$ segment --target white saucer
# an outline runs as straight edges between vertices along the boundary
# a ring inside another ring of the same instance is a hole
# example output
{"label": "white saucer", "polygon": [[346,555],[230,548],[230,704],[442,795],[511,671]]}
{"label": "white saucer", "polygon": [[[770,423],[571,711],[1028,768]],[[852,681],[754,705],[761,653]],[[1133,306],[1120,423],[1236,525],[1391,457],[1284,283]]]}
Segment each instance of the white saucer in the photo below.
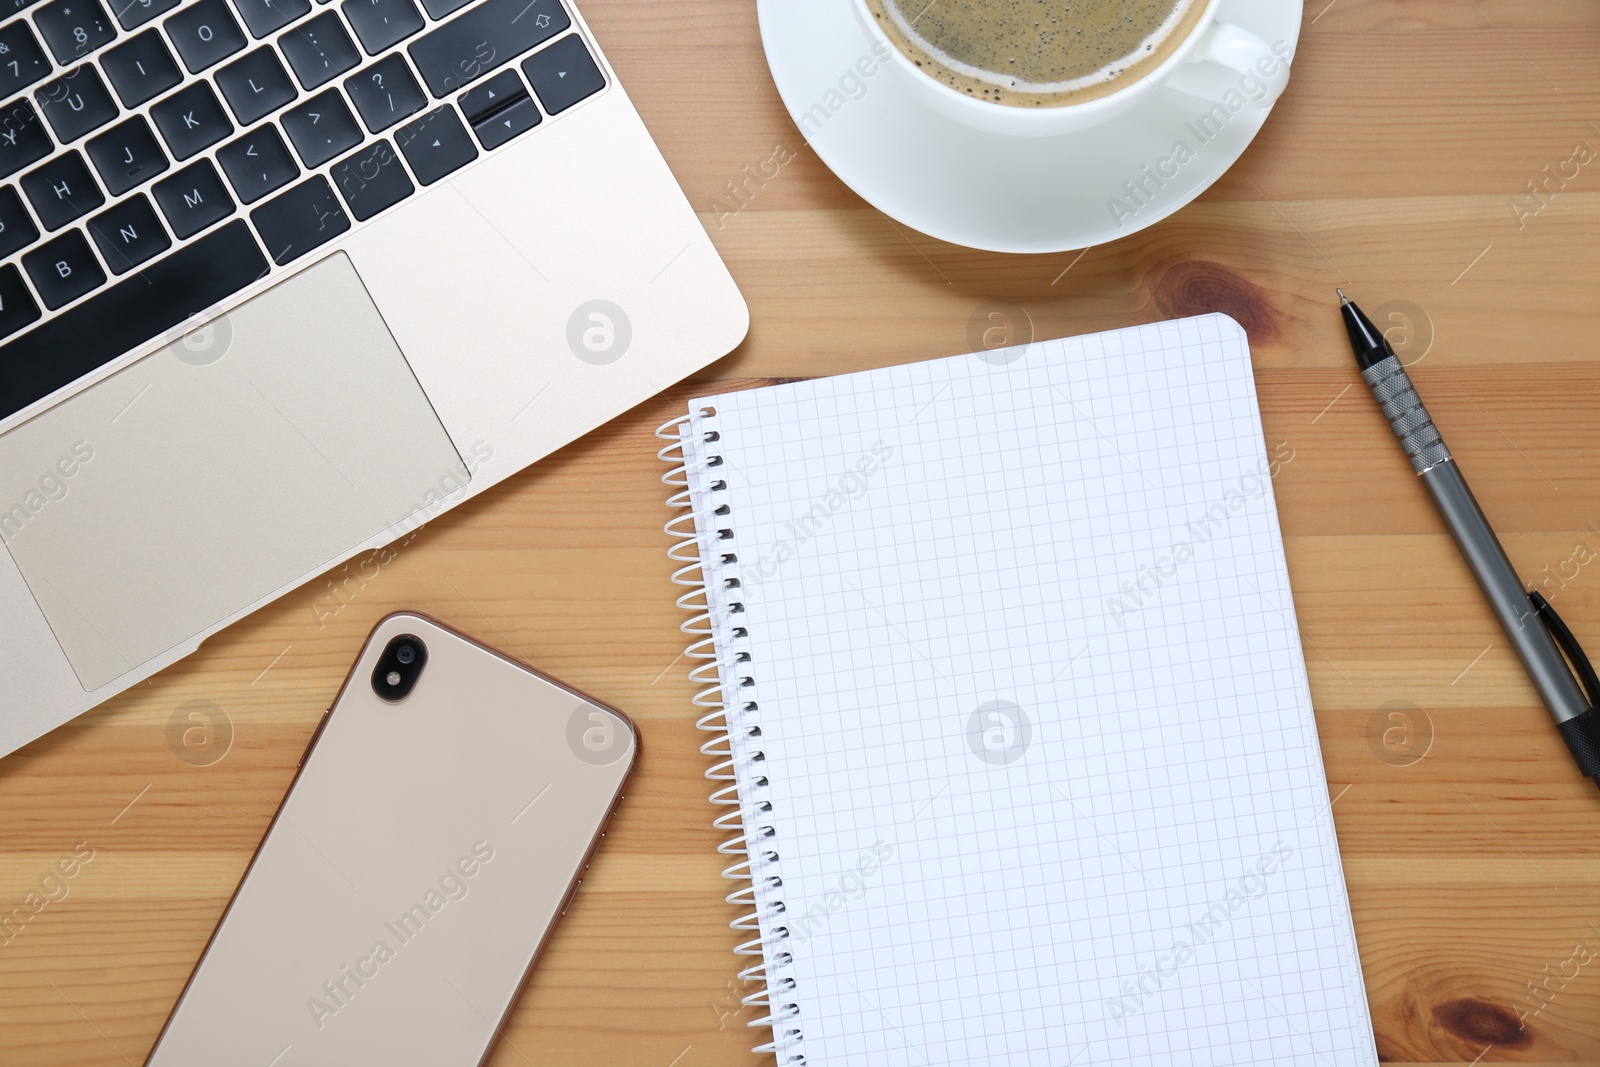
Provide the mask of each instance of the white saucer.
{"label": "white saucer", "polygon": [[[1102,243],[1138,232],[1184,207],[1219,178],[1248,147],[1271,110],[1248,105],[1203,129],[1196,125],[1211,104],[1168,85],[1133,110],[1091,130],[1043,138],[1003,137],[974,130],[927,107],[900,80],[902,74],[872,59],[872,38],[849,0],[757,0],[760,28],[769,68],[790,115],[821,159],[852,189],[882,212],[932,237],[977,249],[1022,253],[1058,252]],[[1217,17],[1251,30],[1271,45],[1283,40],[1292,51],[1301,28],[1301,4],[1275,0],[1222,0]],[[1217,85],[1234,85],[1239,76],[1216,70]],[[1181,141],[1193,155],[1181,164],[1174,149]],[[1143,183],[1143,191],[1125,189],[1125,182]],[[871,77],[861,77],[860,69],[877,68]]]}

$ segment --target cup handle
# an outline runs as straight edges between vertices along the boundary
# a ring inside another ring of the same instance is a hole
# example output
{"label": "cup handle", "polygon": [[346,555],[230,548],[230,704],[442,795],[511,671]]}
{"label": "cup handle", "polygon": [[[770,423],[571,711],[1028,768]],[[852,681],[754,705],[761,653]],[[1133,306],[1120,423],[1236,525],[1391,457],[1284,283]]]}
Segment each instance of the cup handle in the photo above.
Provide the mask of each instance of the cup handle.
{"label": "cup handle", "polygon": [[1255,79],[1258,87],[1250,88],[1236,83],[1232,86],[1256,108],[1269,108],[1279,97],[1288,83],[1292,53],[1280,42],[1276,49],[1252,32],[1233,23],[1214,20],[1203,32],[1187,63],[1166,83],[1171,87],[1192,95],[1214,100],[1228,90],[1220,89],[1216,77],[1205,77],[1202,71],[1194,69],[1201,65],[1220,67],[1237,75],[1240,82],[1247,77]]}

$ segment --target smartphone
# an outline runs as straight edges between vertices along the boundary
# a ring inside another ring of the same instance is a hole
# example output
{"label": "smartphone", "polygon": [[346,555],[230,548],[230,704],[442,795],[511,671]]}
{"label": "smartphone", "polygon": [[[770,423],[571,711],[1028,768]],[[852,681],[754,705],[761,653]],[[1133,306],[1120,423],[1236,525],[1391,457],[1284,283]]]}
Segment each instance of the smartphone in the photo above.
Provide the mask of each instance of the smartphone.
{"label": "smartphone", "polygon": [[638,735],[626,715],[419,613],[396,613],[377,624],[309,745],[289,790],[146,1062],[147,1067],[418,1065],[449,1067],[483,1063],[552,930],[574,895],[637,758]]}

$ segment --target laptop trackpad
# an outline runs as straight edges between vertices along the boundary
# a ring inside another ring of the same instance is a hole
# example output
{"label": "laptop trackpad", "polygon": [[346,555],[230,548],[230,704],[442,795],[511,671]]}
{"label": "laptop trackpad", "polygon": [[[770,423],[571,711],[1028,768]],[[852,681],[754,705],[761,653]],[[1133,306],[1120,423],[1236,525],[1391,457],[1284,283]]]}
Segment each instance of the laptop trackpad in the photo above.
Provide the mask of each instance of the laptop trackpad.
{"label": "laptop trackpad", "polygon": [[192,335],[135,363],[0,438],[0,531],[84,688],[90,691],[335,560],[467,482],[469,475],[353,267],[341,252],[296,275]]}

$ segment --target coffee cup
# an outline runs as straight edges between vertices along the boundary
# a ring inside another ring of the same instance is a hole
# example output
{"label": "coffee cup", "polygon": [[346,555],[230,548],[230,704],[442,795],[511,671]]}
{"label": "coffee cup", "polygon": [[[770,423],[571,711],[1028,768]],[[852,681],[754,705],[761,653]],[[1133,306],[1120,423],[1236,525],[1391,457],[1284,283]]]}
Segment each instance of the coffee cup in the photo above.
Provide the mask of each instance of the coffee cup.
{"label": "coffee cup", "polygon": [[[885,58],[886,66],[927,105],[974,129],[1006,136],[1051,136],[1092,128],[1128,111],[1167,87],[1206,99],[1220,99],[1219,85],[1233,84],[1250,106],[1270,108],[1288,83],[1290,54],[1281,41],[1275,48],[1245,28],[1217,17],[1221,0],[1189,0],[1199,10],[1186,10],[1182,25],[1163,44],[1164,55],[1158,61],[1120,77],[1110,77],[1092,93],[1068,94],[1063,102],[1025,107],[965,92],[937,78],[912,59],[865,0],[851,1],[875,42],[875,53]],[[880,7],[895,0],[878,0]]]}

